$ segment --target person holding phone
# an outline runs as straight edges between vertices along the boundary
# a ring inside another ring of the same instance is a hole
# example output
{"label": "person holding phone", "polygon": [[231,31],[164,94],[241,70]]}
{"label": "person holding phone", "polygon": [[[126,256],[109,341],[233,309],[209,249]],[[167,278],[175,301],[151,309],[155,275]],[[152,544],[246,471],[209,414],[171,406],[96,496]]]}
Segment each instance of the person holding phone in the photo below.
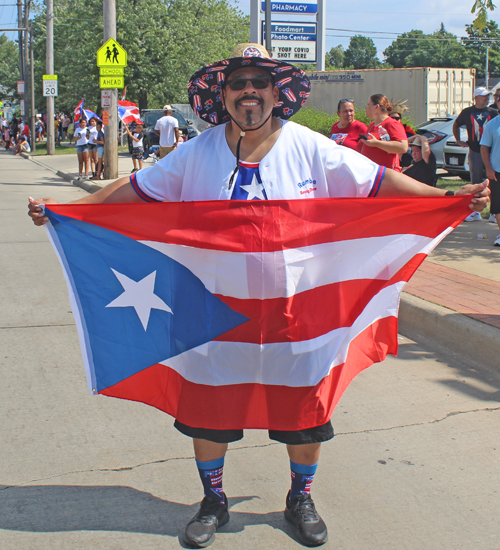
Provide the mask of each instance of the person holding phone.
{"label": "person holding phone", "polygon": [[381,94],[375,94],[369,97],[366,108],[366,116],[374,121],[369,126],[366,136],[361,136],[356,150],[380,166],[384,166],[395,170],[401,173],[399,155],[407,152],[408,148],[408,140],[404,128],[401,123],[390,117],[393,107],[387,97]]}

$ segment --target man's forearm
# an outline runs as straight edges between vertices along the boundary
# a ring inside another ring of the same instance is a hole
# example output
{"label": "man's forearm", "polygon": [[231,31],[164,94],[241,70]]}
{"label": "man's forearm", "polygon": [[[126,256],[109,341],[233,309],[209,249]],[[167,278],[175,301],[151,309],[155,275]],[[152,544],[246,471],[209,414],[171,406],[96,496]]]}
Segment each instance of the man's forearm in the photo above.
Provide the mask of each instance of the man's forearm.
{"label": "man's forearm", "polygon": [[129,177],[123,177],[108,185],[95,193],[87,195],[87,196],[72,202],[68,204],[85,204],[136,203],[142,203],[144,202],[135,191],[131,185]]}
{"label": "man's forearm", "polygon": [[445,196],[446,190],[430,186],[424,183],[418,181],[406,175],[387,168],[377,196],[382,197],[413,196]]}

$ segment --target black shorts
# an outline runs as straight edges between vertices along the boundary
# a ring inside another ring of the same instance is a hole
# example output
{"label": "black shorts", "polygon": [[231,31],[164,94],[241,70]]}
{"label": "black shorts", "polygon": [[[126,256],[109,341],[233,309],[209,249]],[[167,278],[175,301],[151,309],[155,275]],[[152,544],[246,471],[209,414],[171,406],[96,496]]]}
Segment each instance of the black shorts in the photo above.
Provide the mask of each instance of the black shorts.
{"label": "black shorts", "polygon": [[490,207],[490,214],[500,214],[500,172],[495,172],[497,180],[495,181],[490,181],[490,185],[489,185],[491,193],[490,198],[491,202]]}
{"label": "black shorts", "polygon": [[[308,429],[293,431],[289,431],[269,430],[269,438],[282,443],[293,445],[300,445],[314,443],[319,443],[327,441],[334,437],[334,431],[330,420],[326,424]],[[202,439],[217,443],[229,443],[243,439],[243,430],[220,430],[191,427],[175,420],[174,426],[182,433],[192,438]]]}

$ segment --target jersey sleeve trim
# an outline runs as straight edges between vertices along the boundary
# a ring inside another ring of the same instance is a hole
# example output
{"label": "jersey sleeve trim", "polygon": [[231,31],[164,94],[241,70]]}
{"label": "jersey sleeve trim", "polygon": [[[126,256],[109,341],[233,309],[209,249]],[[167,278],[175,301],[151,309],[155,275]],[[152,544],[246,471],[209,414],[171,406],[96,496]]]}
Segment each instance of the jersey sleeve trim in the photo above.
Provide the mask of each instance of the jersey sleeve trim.
{"label": "jersey sleeve trim", "polygon": [[368,196],[369,197],[376,197],[378,193],[383,179],[385,175],[386,167],[380,166],[377,171],[377,172],[374,183],[372,187]]}
{"label": "jersey sleeve trim", "polygon": [[135,173],[130,176],[130,182],[134,190],[141,199],[147,202],[162,202],[146,194],[139,186],[137,180],[136,173]]}

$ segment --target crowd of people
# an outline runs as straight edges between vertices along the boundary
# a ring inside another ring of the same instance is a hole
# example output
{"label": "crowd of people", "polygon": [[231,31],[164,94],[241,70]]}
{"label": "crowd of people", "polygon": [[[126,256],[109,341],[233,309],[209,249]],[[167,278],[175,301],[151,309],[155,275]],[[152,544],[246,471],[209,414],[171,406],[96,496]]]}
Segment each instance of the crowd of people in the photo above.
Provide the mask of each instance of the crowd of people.
{"label": "crowd of people", "polygon": [[[369,97],[365,110],[367,118],[373,120],[368,127],[360,121],[356,120],[354,100],[348,98],[339,100],[337,107],[338,122],[331,127],[331,139],[340,145],[355,150],[380,165],[393,169],[430,186],[436,186],[437,180],[436,170],[437,166],[436,158],[425,136],[417,134],[410,126],[403,123],[402,117],[407,108],[403,103],[394,106],[385,95],[375,94]],[[500,119],[498,115],[500,107],[500,90],[494,94],[495,104],[488,106],[490,91],[483,87],[478,87],[473,92],[474,105],[466,108],[459,114],[453,125],[453,133],[458,144],[467,149],[471,184],[481,183],[487,177],[490,181],[491,195],[490,222],[500,224]],[[466,218],[466,222],[483,220],[479,212],[473,212]],[[464,125],[467,130],[467,142],[461,141],[460,130]],[[494,246],[500,246],[500,233],[494,241]]]}

